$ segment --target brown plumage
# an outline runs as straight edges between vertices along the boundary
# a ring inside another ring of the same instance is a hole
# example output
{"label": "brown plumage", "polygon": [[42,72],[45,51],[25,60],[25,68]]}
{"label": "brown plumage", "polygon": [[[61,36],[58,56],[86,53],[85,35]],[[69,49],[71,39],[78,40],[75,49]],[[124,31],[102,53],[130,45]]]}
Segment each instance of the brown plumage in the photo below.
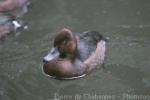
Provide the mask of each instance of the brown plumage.
{"label": "brown plumage", "polygon": [[[59,55],[54,57],[55,58],[48,59],[48,57],[45,57],[44,59],[45,63],[43,67],[44,72],[49,75],[60,79],[72,79],[77,78],[81,76],[85,75],[92,71],[95,67],[96,65],[100,65],[103,64],[105,55],[105,48],[106,50],[105,43],[106,43],[102,36],[97,32],[93,31],[84,33],[79,35],[73,33],[68,29],[62,29],[56,36],[55,40],[54,41],[54,47],[58,49]],[[54,52],[50,52],[53,53],[54,55]],[[94,34],[93,35],[93,36],[90,35]],[[91,46],[93,47],[90,47]],[[92,48],[94,49],[91,49]],[[83,53],[84,52],[86,53]],[[82,53],[84,54],[81,54]]]}

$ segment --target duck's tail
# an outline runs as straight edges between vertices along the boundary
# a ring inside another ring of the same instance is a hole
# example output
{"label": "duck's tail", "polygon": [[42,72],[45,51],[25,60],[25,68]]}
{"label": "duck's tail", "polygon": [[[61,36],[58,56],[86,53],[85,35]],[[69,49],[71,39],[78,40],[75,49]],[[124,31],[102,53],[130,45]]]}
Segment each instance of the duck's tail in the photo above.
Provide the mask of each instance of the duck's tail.
{"label": "duck's tail", "polygon": [[104,40],[102,40],[97,43],[97,48],[96,49],[87,60],[84,61],[84,65],[85,63],[88,67],[89,66],[87,70],[90,72],[91,71],[98,65],[102,65],[104,61],[106,48],[106,41]]}

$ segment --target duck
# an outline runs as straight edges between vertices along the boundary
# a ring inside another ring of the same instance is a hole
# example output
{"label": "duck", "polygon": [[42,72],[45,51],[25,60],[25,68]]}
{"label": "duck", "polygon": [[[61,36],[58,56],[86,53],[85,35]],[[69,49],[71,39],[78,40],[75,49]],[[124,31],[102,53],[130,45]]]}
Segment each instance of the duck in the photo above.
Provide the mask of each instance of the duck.
{"label": "duck", "polygon": [[14,18],[21,17],[26,13],[27,13],[29,5],[30,5],[30,2],[27,0],[2,0],[4,1],[0,1],[0,13],[4,13],[10,16],[13,16]]}
{"label": "duck", "polygon": [[87,75],[91,72],[97,67],[95,66],[103,65],[105,56],[106,46],[107,39],[102,36],[99,32],[95,31],[89,31],[81,33],[76,33],[71,31],[70,29],[64,28],[57,33],[54,40],[53,47],[50,51],[43,59],[44,64],[43,65],[43,72],[50,77],[58,79],[75,79],[83,77]]}
{"label": "duck", "polygon": [[2,15],[0,13],[0,40],[3,40],[9,33],[14,32],[19,29],[23,29],[21,28],[25,29],[29,28],[28,27],[26,23],[26,22],[23,21],[23,20],[11,18],[10,16]]}

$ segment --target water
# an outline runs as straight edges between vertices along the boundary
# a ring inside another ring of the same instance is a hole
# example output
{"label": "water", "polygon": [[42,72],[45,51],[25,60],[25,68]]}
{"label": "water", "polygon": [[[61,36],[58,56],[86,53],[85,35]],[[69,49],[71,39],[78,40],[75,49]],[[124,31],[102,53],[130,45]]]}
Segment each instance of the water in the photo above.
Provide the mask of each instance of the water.
{"label": "water", "polygon": [[[32,7],[30,12],[26,15],[25,14],[24,20],[28,21],[29,26],[28,30],[15,33],[8,36],[5,41],[0,44],[0,100],[149,100],[150,98],[150,55],[150,44],[150,13],[149,15],[150,9],[149,5],[150,1],[146,0],[76,0],[44,0],[44,3],[40,0],[32,0],[33,7]],[[67,81],[52,79],[44,75],[41,69],[42,67],[42,58],[49,50],[52,46],[55,33],[64,27],[72,29],[73,31],[80,32],[91,30],[96,30],[100,32],[110,39],[107,45],[107,50],[104,70],[99,69],[94,71],[86,77],[78,80]],[[137,97],[133,97],[134,94]]]}

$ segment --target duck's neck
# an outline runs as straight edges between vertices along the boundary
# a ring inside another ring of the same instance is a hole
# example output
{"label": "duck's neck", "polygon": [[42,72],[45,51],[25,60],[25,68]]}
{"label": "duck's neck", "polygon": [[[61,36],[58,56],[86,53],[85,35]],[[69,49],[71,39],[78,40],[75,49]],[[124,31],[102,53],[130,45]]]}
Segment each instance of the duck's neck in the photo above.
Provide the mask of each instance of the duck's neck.
{"label": "duck's neck", "polygon": [[78,54],[77,49],[73,54],[61,53],[59,57],[62,58],[68,59],[72,61],[73,61],[77,58]]}

